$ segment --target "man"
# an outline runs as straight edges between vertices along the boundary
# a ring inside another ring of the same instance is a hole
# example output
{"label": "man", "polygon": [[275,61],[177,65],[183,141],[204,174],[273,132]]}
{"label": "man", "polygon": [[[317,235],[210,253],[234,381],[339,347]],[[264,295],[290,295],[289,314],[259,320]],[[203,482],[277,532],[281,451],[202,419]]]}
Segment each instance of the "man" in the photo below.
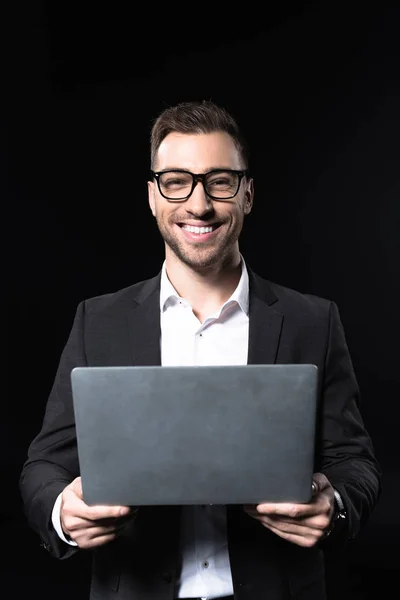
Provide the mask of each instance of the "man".
{"label": "man", "polygon": [[[56,557],[65,558],[82,548],[93,551],[91,599],[128,599],[220,598],[281,600],[292,597],[320,600],[326,598],[323,557],[324,544],[343,546],[367,521],[380,494],[380,470],[358,408],[358,389],[336,304],[327,300],[293,291],[258,277],[240,254],[238,241],[245,217],[253,209],[254,185],[249,173],[246,147],[233,117],[210,101],[183,103],[165,110],[153,124],[151,140],[151,179],[148,183],[149,204],[165,243],[165,261],[158,276],[117,292],[81,302],[54,381],[41,431],[31,444],[21,475],[21,491],[29,523],[41,536],[43,545]],[[131,507],[87,506],[83,501],[72,407],[70,373],[74,366],[247,364],[275,363],[315,363],[320,373],[313,499],[307,504],[261,504],[257,506]]]}

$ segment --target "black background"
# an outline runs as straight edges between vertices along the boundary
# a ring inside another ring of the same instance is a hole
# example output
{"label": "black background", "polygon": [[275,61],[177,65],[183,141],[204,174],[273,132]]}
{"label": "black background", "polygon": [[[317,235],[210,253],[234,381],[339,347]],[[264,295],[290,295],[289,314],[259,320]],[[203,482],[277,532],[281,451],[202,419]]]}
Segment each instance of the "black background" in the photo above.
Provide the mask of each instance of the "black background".
{"label": "black background", "polygon": [[338,561],[332,559],[328,570],[332,592],[340,590],[340,598],[384,598],[390,582],[396,582],[400,546],[398,421],[400,396],[399,343],[400,89],[400,3],[314,2],[230,5],[209,4],[146,6],[129,3],[32,2],[13,6],[6,57],[10,75],[10,109],[7,115],[9,183],[3,231],[6,249],[9,386],[3,432],[2,539],[7,554],[2,563],[2,579],[16,597],[29,590],[43,598],[86,595],[88,554],[82,553],[66,562],[50,558],[26,525],[18,490],[18,477],[29,443],[39,428],[59,356],[69,332],[77,303],[85,297],[110,292],[157,273],[163,260],[163,246],[147,203],[150,125],[162,108],[183,100],[210,98],[225,105],[237,118],[252,148],[251,169],[255,182],[255,205],[243,232],[241,250],[254,270],[264,277],[296,289],[330,298],[338,304],[362,395],[361,409],[383,471],[383,494],[369,525]]}

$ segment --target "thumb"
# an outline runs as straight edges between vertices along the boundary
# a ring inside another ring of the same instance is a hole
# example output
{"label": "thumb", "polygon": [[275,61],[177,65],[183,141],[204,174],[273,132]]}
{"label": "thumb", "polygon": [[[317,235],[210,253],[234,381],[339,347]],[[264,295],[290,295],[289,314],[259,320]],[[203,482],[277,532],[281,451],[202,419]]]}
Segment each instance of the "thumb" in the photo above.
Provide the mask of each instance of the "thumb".
{"label": "thumb", "polygon": [[313,474],[312,481],[312,495],[315,496],[322,492],[328,485],[329,487],[329,483],[326,477],[323,473],[321,473],[317,472]]}
{"label": "thumb", "polygon": [[70,488],[81,500],[83,500],[83,496],[82,481],[80,476],[71,481]]}

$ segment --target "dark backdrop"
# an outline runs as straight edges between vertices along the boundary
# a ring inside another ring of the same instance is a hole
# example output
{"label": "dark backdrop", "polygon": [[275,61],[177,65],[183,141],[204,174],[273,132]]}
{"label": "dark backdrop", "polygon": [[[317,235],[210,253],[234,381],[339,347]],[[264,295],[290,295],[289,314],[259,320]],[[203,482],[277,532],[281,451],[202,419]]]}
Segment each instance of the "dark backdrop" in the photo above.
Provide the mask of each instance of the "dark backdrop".
{"label": "dark backdrop", "polygon": [[33,2],[15,6],[7,28],[11,34],[6,58],[10,71],[8,126],[9,190],[3,227],[6,249],[9,390],[5,402],[7,419],[2,421],[3,461],[2,526],[3,549],[9,550],[2,563],[3,580],[16,597],[29,589],[47,599],[86,590],[88,557],[84,552],[69,561],[58,562],[48,556],[26,524],[19,497],[18,477],[29,443],[38,430],[58,360],[70,328],[77,303],[85,297],[113,291],[158,272],[163,258],[163,247],[147,204],[150,123],[164,107],[182,100],[211,98],[226,105],[239,120],[252,148],[251,167],[256,192],[254,211],[246,221],[241,248],[252,267],[260,274],[283,285],[330,298],[338,303],[362,394],[362,412],[384,474],[382,498],[369,525],[339,560],[340,578],[333,569],[338,559],[330,560],[332,590],[346,587],[353,598],[385,597],[385,586],[399,574],[397,559],[400,531],[397,423],[399,398],[399,225],[400,177],[399,62],[400,12],[398,3],[307,2],[279,3],[273,8],[260,5],[144,7],[132,3],[99,5],[79,3]]}

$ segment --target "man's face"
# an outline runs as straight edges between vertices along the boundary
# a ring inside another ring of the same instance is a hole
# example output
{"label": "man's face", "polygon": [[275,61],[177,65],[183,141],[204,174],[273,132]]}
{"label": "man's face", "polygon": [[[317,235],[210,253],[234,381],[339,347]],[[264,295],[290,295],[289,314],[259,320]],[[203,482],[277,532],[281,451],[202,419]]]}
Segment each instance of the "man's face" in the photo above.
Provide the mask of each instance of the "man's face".
{"label": "man's face", "polygon": [[[253,199],[253,182],[243,178],[236,196],[230,200],[218,201],[207,196],[201,182],[197,183],[192,194],[185,202],[171,202],[162,196],[155,181],[148,181],[149,202],[151,210],[157,221],[158,227],[166,245],[166,257],[171,253],[182,262],[192,268],[206,268],[213,265],[225,263],[238,252],[238,240],[243,224],[244,216],[251,211]],[[206,134],[187,134],[171,133],[163,141],[158,149],[154,171],[162,171],[170,169],[182,169],[195,173],[205,173],[213,169],[224,169],[244,170],[244,165],[233,140],[228,134],[221,132]],[[213,228],[204,233],[187,230],[189,226]]]}

